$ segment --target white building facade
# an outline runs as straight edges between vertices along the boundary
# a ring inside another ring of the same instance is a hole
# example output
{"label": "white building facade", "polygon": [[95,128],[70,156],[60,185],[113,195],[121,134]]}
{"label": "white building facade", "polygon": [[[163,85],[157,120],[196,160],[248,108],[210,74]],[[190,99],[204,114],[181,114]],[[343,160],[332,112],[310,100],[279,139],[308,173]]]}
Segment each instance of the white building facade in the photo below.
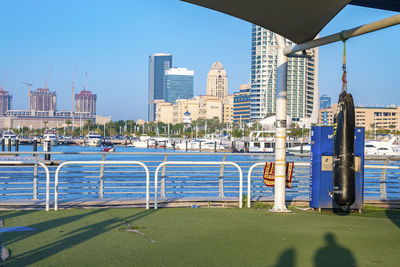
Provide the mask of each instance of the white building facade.
{"label": "white building facade", "polygon": [[[251,79],[250,102],[251,107],[250,112],[251,120],[260,120],[272,115],[276,114],[276,81],[277,59],[277,43],[274,33],[259,26],[252,25],[252,44],[251,67]],[[293,57],[289,58],[288,62],[287,81],[287,113],[292,117],[293,121],[297,121],[311,118],[313,111],[314,99],[318,99],[319,90],[318,89],[318,47],[312,50],[312,56],[307,58]],[[287,45],[294,44],[289,40],[285,39]]]}

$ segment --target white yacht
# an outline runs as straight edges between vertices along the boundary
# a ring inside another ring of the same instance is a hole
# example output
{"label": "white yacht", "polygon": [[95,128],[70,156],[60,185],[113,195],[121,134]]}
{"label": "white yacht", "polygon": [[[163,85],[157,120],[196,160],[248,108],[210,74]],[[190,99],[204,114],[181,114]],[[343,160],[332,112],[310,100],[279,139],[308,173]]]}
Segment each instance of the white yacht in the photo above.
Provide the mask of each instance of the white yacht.
{"label": "white yacht", "polygon": [[298,146],[291,147],[287,148],[287,152],[299,154],[302,153],[309,154],[311,151],[311,144],[305,143],[307,144],[305,144]]}
{"label": "white yacht", "polygon": [[[215,140],[203,139],[198,139],[187,143],[187,149],[190,150],[212,150],[216,149],[217,150],[221,150],[226,149],[225,146],[221,145],[217,142],[216,146],[215,144]],[[181,150],[185,150],[186,148],[186,143],[185,139],[182,143],[176,144],[176,148]]]}
{"label": "white yacht", "polygon": [[55,130],[46,130],[44,135],[43,136],[42,142],[46,141],[44,140],[49,140],[51,144],[51,146],[56,146],[58,144],[58,140],[57,135]]}
{"label": "white yacht", "polygon": [[86,135],[85,140],[85,145],[92,147],[99,147],[101,145],[102,141],[102,136],[96,132],[92,131],[91,131]]}
{"label": "white yacht", "polygon": [[400,145],[398,145],[398,138],[396,137],[391,137],[389,140],[379,141],[374,140],[366,141],[364,150],[365,154],[365,155],[388,156],[400,156]]}
{"label": "white yacht", "polygon": [[7,147],[8,144],[10,140],[11,142],[11,144],[14,145],[16,141],[16,137],[17,137],[15,133],[14,134],[13,130],[8,130],[4,132],[3,131],[3,136],[4,142]]}
{"label": "white yacht", "polygon": [[[275,134],[275,131],[252,131],[249,136],[249,143],[248,152],[253,153],[274,153],[275,141],[275,137],[270,137]],[[286,146],[288,153],[291,148],[300,151],[301,140],[294,140],[287,137],[286,140]],[[309,149],[305,145],[309,142],[304,139],[303,145],[303,149],[308,149],[310,152],[311,148],[310,146]],[[263,134],[264,134],[271,135],[263,138]],[[294,148],[297,147],[297,149]]]}

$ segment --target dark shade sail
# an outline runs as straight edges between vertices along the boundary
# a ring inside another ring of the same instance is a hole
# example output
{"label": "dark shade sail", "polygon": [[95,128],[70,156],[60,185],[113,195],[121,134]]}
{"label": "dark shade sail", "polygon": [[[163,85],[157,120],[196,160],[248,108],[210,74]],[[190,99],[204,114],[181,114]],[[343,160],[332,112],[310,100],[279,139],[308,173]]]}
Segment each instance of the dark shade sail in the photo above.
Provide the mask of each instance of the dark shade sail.
{"label": "dark shade sail", "polygon": [[181,0],[234,16],[254,24],[261,26],[279,34],[291,40],[296,43],[302,43],[313,39],[333,18],[340,11],[349,3],[363,6],[383,9],[395,11],[400,9],[400,0],[304,0]]}

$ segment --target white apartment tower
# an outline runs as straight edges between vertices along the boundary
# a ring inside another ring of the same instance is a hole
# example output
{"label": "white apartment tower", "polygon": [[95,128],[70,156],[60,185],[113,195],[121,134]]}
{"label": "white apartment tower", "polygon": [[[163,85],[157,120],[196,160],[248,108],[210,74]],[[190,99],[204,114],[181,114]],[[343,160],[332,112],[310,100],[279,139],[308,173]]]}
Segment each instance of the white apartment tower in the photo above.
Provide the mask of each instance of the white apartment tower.
{"label": "white apartment tower", "polygon": [[[251,80],[250,101],[251,107],[250,114],[252,120],[258,120],[267,117],[276,113],[276,104],[275,100],[276,94],[277,45],[275,35],[276,34],[259,26],[252,25],[252,44],[251,67]],[[288,62],[287,81],[287,113],[291,116],[293,121],[310,118],[313,112],[314,96],[314,92],[318,93],[318,47],[312,50],[312,56],[308,58],[289,58]],[[294,44],[289,40],[285,39],[287,45]]]}
{"label": "white apartment tower", "polygon": [[228,92],[228,78],[226,72],[223,67],[223,65],[219,62],[215,62],[212,66],[210,71],[209,72],[207,77],[207,81],[206,94],[209,95],[218,97],[219,99],[223,99],[227,96]]}

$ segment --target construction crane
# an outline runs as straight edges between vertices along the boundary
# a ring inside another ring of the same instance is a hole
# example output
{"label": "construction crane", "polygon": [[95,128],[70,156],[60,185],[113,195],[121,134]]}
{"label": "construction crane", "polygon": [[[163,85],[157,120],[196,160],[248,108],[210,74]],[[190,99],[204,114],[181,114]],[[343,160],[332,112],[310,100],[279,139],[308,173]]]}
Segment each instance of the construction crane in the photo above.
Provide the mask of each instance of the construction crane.
{"label": "construction crane", "polygon": [[3,91],[5,82],[7,77],[8,69],[7,70],[6,68],[5,73],[2,85],[0,89],[2,90],[0,91]]}
{"label": "construction crane", "polygon": [[50,77],[50,75],[52,68],[52,64],[50,64],[49,71],[48,72],[48,76],[46,81],[44,85],[44,89],[47,89],[48,82]]}
{"label": "construction crane", "polygon": [[85,72],[85,76],[83,90],[84,92],[86,90],[87,76],[87,72]]}
{"label": "construction crane", "polygon": [[30,110],[30,97],[31,87],[33,87],[33,84],[28,82],[22,81],[21,81],[22,83],[28,86],[28,107]]}
{"label": "construction crane", "polygon": [[74,95],[75,83],[77,71],[77,65],[75,65],[75,69],[72,83],[72,136],[74,132],[74,128],[75,120],[74,122],[75,114],[75,106]]}

